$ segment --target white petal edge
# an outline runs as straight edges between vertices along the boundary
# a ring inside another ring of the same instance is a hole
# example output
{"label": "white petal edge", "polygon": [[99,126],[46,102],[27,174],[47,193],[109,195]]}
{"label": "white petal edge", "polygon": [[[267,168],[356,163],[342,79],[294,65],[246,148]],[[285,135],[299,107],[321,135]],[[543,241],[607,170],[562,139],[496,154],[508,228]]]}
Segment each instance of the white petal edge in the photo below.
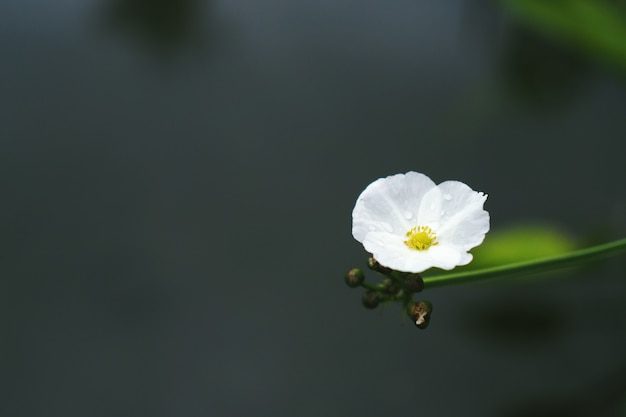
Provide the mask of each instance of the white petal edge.
{"label": "white petal edge", "polygon": [[455,246],[466,251],[481,244],[490,227],[490,220],[489,213],[482,208],[487,198],[485,194],[474,191],[466,184],[456,181],[445,181],[438,186],[443,196],[441,211],[440,225],[437,229],[437,237],[442,244]]}
{"label": "white petal edge", "polygon": [[417,224],[417,216],[422,198],[428,191],[437,187],[430,178],[423,174],[415,172],[409,172],[405,174],[398,174],[379,179],[367,186],[357,199],[352,215],[353,221],[352,234],[357,241],[363,242],[369,232],[384,232],[403,235],[412,227]]}
{"label": "white petal edge", "polygon": [[365,249],[382,265],[398,271],[409,272],[422,272],[432,267],[432,261],[426,252],[412,250],[404,244],[402,237],[386,233],[378,232],[373,232],[368,234],[363,242]]}
{"label": "white petal edge", "polygon": [[383,232],[371,232],[366,237],[363,243],[366,250],[382,265],[398,271],[419,273],[431,268],[435,267],[446,270],[450,270],[457,266],[468,264],[472,259],[472,255],[465,252],[453,246],[437,245],[423,251],[414,250],[405,245],[403,237]]}

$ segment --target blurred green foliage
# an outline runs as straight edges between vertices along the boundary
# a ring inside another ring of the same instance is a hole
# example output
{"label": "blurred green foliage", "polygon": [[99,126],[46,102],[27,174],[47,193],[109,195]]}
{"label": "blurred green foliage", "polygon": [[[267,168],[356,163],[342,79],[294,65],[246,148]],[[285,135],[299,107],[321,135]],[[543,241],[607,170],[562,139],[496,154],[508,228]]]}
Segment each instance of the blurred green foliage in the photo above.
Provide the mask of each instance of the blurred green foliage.
{"label": "blurred green foliage", "polygon": [[475,259],[464,269],[476,269],[509,264],[563,254],[577,248],[575,240],[555,227],[535,224],[517,226],[504,230],[488,233],[484,243],[472,250]]}
{"label": "blurred green foliage", "polygon": [[504,7],[513,13],[516,19],[524,22],[543,34],[557,39],[586,54],[619,68],[622,72],[626,72],[626,2],[620,0],[500,0]]}

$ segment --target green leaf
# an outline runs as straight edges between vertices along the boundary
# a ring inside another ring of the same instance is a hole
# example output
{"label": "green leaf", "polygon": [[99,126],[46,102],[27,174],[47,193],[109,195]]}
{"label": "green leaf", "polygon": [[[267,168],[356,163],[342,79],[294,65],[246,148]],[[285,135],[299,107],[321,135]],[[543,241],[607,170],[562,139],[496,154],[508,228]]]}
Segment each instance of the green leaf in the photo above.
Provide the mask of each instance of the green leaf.
{"label": "green leaf", "polygon": [[555,227],[535,224],[536,225],[520,225],[504,230],[488,233],[484,243],[471,251],[475,258],[466,268],[476,269],[536,259],[566,253],[576,248],[576,242],[569,236]]}
{"label": "green leaf", "polygon": [[513,13],[514,17],[533,26],[537,30],[562,40],[574,47],[584,52],[617,66],[626,72],[626,11],[619,7],[619,3],[597,0],[501,0],[502,4]]}

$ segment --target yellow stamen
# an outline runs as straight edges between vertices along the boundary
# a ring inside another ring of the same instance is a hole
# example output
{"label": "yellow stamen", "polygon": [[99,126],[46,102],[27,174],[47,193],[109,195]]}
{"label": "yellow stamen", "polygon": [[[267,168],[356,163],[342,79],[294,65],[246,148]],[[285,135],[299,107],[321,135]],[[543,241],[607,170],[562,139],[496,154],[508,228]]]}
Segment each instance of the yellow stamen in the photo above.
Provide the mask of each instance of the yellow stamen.
{"label": "yellow stamen", "polygon": [[405,235],[409,238],[403,242],[410,248],[417,250],[425,250],[433,246],[439,245],[436,239],[436,235],[432,229],[428,226],[417,226],[410,229]]}

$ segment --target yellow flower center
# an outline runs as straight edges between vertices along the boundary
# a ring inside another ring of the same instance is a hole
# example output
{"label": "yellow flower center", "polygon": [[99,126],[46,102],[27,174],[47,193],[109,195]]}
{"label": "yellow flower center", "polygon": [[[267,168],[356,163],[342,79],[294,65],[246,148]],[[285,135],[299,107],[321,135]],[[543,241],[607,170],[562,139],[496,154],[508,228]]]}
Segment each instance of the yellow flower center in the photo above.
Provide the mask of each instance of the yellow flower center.
{"label": "yellow flower center", "polygon": [[426,226],[417,226],[410,229],[406,234],[407,238],[404,242],[409,248],[417,250],[425,250],[433,246],[439,245],[436,239],[436,235],[430,227]]}

